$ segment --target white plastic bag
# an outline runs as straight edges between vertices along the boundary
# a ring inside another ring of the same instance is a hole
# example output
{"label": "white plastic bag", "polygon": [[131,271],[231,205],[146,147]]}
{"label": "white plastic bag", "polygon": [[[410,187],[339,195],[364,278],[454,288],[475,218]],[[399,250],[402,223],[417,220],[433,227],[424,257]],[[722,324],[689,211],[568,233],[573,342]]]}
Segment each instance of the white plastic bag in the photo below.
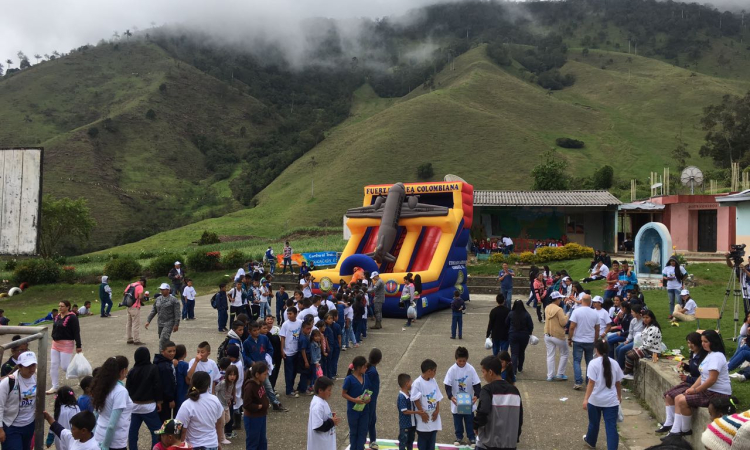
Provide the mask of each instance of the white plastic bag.
{"label": "white plastic bag", "polygon": [[407,318],[410,319],[416,319],[417,317],[417,312],[415,307],[412,303],[407,310]]}
{"label": "white plastic bag", "polygon": [[537,345],[539,342],[539,338],[534,335],[530,335],[529,342],[532,345]]}
{"label": "white plastic bag", "polygon": [[637,332],[634,337],[633,348],[640,348],[643,344],[642,336],[640,332]]}
{"label": "white plastic bag", "polygon": [[624,420],[624,416],[621,405],[618,408],[618,412],[617,423],[622,423]]}
{"label": "white plastic bag", "polygon": [[492,349],[493,345],[492,339],[489,336],[486,340],[484,345],[485,349]]}
{"label": "white plastic bag", "polygon": [[82,352],[74,355],[69,364],[66,371],[66,379],[70,379],[81,378],[92,375],[92,367],[91,365],[84,356]]}

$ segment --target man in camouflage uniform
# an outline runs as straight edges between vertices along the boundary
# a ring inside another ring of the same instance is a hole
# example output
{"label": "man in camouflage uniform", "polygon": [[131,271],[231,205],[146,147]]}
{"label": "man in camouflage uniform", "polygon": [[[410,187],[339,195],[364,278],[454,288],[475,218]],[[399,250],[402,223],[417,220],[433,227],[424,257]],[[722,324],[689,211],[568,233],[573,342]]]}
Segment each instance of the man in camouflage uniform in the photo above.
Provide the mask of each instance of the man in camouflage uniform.
{"label": "man in camouflage uniform", "polygon": [[152,310],[147,319],[145,326],[147,330],[152,319],[158,314],[158,319],[159,351],[162,351],[165,343],[171,340],[171,333],[178,331],[179,324],[181,316],[180,313],[180,301],[172,295],[170,286],[166,283],[162,283],[160,287],[161,294],[155,301]]}

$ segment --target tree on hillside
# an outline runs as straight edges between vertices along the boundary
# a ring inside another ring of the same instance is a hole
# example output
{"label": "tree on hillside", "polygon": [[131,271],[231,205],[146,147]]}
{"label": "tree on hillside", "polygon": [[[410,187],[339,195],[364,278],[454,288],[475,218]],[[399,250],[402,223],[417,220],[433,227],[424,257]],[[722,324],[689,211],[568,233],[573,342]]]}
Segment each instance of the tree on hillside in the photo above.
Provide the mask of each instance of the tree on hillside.
{"label": "tree on hillside", "polygon": [[46,60],[50,60],[50,55],[45,53],[44,56],[44,57]]}
{"label": "tree on hillside", "polygon": [[614,178],[614,171],[612,167],[608,165],[604,165],[594,173],[592,177],[593,187],[596,189],[608,189],[612,187]]}
{"label": "tree on hillside", "polygon": [[127,39],[129,42],[129,39],[132,35],[132,33],[128,28],[123,34]]}
{"label": "tree on hillside", "polygon": [[116,31],[114,31],[112,36],[113,40],[119,40],[120,36],[118,32]]}
{"label": "tree on hillside", "polygon": [[30,67],[31,65],[28,59],[22,59],[19,65],[20,69],[25,69]]}
{"label": "tree on hillside", "polygon": [[14,62],[10,59],[7,59],[6,62],[8,66],[6,67],[9,69],[11,69],[11,67],[13,63]]}
{"label": "tree on hillside", "polygon": [[750,91],[743,97],[724,95],[721,104],[704,107],[704,116],[701,120],[702,127],[706,131],[705,142],[700,149],[700,155],[711,157],[716,165],[722,168],[729,168],[732,162],[740,161],[742,167],[747,166],[750,158],[743,158],[750,153],[750,98]]}
{"label": "tree on hillside", "polygon": [[691,156],[687,149],[687,144],[683,141],[681,133],[677,137],[677,143],[676,147],[672,150],[671,155],[677,164],[677,169],[681,172],[687,165],[687,161]]}
{"label": "tree on hillside", "polygon": [[567,190],[569,181],[566,171],[566,166],[557,152],[553,148],[542,155],[542,162],[533,169],[532,174],[534,181],[533,189],[538,190]]}
{"label": "tree on hillside", "polygon": [[42,201],[41,229],[40,240],[40,256],[45,257],[50,257],[60,250],[64,244],[85,244],[96,224],[91,215],[86,199],[81,198],[74,200],[67,198],[55,199],[49,195],[44,195]]}
{"label": "tree on hillside", "polygon": [[34,57],[37,61],[37,65],[39,62],[39,60],[43,57],[37,53],[37,54],[34,55]]}

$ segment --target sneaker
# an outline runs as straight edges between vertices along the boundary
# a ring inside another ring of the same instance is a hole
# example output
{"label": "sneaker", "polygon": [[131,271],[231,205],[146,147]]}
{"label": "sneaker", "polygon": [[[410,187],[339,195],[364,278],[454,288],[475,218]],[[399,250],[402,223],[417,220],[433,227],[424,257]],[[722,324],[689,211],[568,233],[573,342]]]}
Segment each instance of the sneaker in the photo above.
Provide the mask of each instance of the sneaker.
{"label": "sneaker", "polygon": [[128,340],[127,339],[126,344],[133,344],[133,340],[131,339],[132,340]]}
{"label": "sneaker", "polygon": [[469,444],[470,448],[473,449],[476,447],[476,440],[471,440]]}
{"label": "sneaker", "polygon": [[308,391],[306,395],[311,396],[315,395],[316,394],[312,391]]}
{"label": "sneaker", "polygon": [[747,380],[745,376],[739,373],[734,373],[729,375],[729,378],[738,382],[744,382]]}
{"label": "sneaker", "polygon": [[563,381],[567,381],[568,379],[569,378],[565,375],[558,375],[554,378],[557,380]]}
{"label": "sneaker", "polygon": [[588,448],[594,449],[595,447],[588,443],[587,438],[586,440],[586,435],[583,435],[583,440],[585,444],[586,444]]}
{"label": "sneaker", "polygon": [[52,395],[57,393],[58,388],[55,388],[53,387],[46,391],[46,395]]}
{"label": "sneaker", "polygon": [[554,378],[552,377],[548,377],[547,376],[546,381],[550,382],[554,381]]}
{"label": "sneaker", "polygon": [[146,345],[143,342],[139,341],[135,341],[131,344],[141,346]]}
{"label": "sneaker", "polygon": [[628,380],[634,380],[634,376],[631,374],[625,374],[624,376],[623,374],[623,379]]}
{"label": "sneaker", "polygon": [[341,351],[347,351],[347,346],[346,348],[345,346],[341,348]]}
{"label": "sneaker", "polygon": [[573,387],[574,390],[580,390],[582,387],[582,385],[580,384],[575,384]]}
{"label": "sneaker", "polygon": [[458,447],[462,444],[458,441],[454,441],[453,445],[456,447]]}
{"label": "sneaker", "polygon": [[221,442],[222,445],[230,445],[231,443],[231,441],[230,441],[225,438]]}
{"label": "sneaker", "polygon": [[272,408],[273,408],[274,411],[285,412],[286,412],[290,411],[286,408],[280,403],[275,403]]}
{"label": "sneaker", "polygon": [[292,393],[287,393],[286,396],[289,397],[295,397],[295,393],[294,392]]}
{"label": "sneaker", "polygon": [[450,339],[456,339],[455,336],[451,336]]}
{"label": "sneaker", "polygon": [[299,398],[299,392],[295,392],[294,394],[294,398]]}
{"label": "sneaker", "polygon": [[379,450],[379,447],[377,443],[371,443],[369,447],[370,449],[375,450]]}
{"label": "sneaker", "polygon": [[235,433],[234,431],[230,433],[226,435],[225,434],[225,439],[232,439],[237,438],[237,433]]}

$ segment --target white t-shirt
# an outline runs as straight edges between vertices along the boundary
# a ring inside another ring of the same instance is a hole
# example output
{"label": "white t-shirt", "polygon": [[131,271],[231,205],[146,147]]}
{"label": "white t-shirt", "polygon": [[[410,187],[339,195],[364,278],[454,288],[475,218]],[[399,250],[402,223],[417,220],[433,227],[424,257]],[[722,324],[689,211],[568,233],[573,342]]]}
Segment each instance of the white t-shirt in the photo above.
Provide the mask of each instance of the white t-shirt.
{"label": "white t-shirt", "polygon": [[[196,368],[195,372],[204,372],[208,373],[212,381],[209,391],[212,395],[214,391],[214,384],[219,382],[221,378],[221,374],[218,366],[214,360],[208,359],[206,362],[199,361]],[[195,361],[195,357],[189,361],[188,366],[188,371],[192,367]]]}
{"label": "white t-shirt", "polygon": [[307,450],[336,450],[336,428],[334,427],[326,432],[313,431],[324,424],[328,419],[333,417],[330,407],[326,401],[316,395],[312,399],[310,404],[307,433]]}
{"label": "white t-shirt", "polygon": [[328,308],[328,310],[329,312],[335,310],[335,304],[331,301],[327,299],[326,298],[323,302]]}
{"label": "white t-shirt", "polygon": [[691,298],[686,302],[686,303],[684,307],[684,314],[693,315],[695,314],[697,306],[696,302]]}
{"label": "white t-shirt", "polygon": [[[675,267],[669,265],[664,268],[662,275],[668,278],[666,288],[673,290],[678,290],[682,289],[682,282],[678,280],[675,276]],[[680,269],[681,272],[684,276],[686,273],[685,268],[681,266]]]}
{"label": "white t-shirt", "polygon": [[298,352],[299,340],[302,324],[302,320],[289,321],[291,320],[286,320],[282,325],[279,335],[285,339],[284,344],[284,352],[286,356],[293,356]]}
{"label": "white t-shirt", "polygon": [[[601,335],[605,333],[607,324],[612,322],[610,315],[605,309],[598,310],[594,309],[598,316],[599,316],[600,334]],[[578,335],[577,330],[576,331],[576,335]]]}
{"label": "white t-shirt", "polygon": [[304,322],[305,317],[309,315],[310,315],[314,316],[316,320],[314,321],[317,321],[318,317],[317,312],[317,308],[313,306],[309,306],[311,307],[305,309],[300,312],[297,319]]}
{"label": "white t-shirt", "polygon": [[502,241],[505,246],[513,245],[513,242],[511,238],[507,237],[503,238],[502,237]]}
{"label": "white t-shirt", "polygon": [[186,286],[183,291],[182,296],[188,300],[195,300],[196,294],[196,290],[191,286]]}
{"label": "white t-shirt", "polygon": [[245,275],[245,271],[244,268],[239,268],[234,278],[235,281],[243,279]]}
{"label": "white t-shirt", "polygon": [[104,440],[112,411],[116,409],[121,409],[123,410],[117,423],[112,440],[110,444],[110,448],[125,448],[128,444],[128,434],[130,426],[132,409],[133,404],[125,387],[118,382],[112,390],[107,396],[103,409],[99,413],[95,430],[94,439],[101,444]]}
{"label": "white t-shirt", "polygon": [[230,289],[227,293],[227,297],[230,303],[230,306],[239,307],[243,305],[242,296],[242,291],[235,288]]}
{"label": "white t-shirt", "polygon": [[426,424],[421,417],[417,415],[417,431],[428,432],[442,430],[441,419],[439,415],[433,422],[432,415],[438,404],[443,398],[442,394],[435,379],[425,380],[421,375],[412,383],[411,396],[411,400],[415,402],[419,401],[423,411],[427,412],[429,416],[429,420]]}
{"label": "white t-shirt", "polygon": [[[56,420],[62,427],[69,430],[70,428],[70,420],[72,417],[80,412],[78,405],[62,405],[59,416]],[[63,439],[61,433],[61,438],[55,435],[54,440],[56,450],[71,450],[69,443]],[[93,442],[93,439],[89,440]]]}
{"label": "white t-shirt", "polygon": [[231,364],[237,367],[239,374],[238,378],[235,383],[235,397],[234,406],[235,410],[239,410],[244,404],[242,397],[242,388],[244,380],[244,364],[242,358],[240,358]]}
{"label": "white t-shirt", "polygon": [[610,370],[612,375],[610,389],[606,385],[605,373],[603,369],[603,357],[595,357],[587,367],[587,377],[595,383],[593,391],[589,398],[588,402],[593,405],[599,407],[611,407],[620,405],[617,395],[616,383],[621,381],[624,375],[618,363],[614,359],[606,357],[610,360]]}
{"label": "white t-shirt", "polygon": [[89,314],[89,309],[84,306],[82,307],[80,307],[78,311],[78,315],[84,316],[88,314]]}
{"label": "white t-shirt", "polygon": [[603,277],[607,277],[609,273],[610,270],[609,269],[606,265],[602,264],[601,268],[600,266],[600,271],[599,275]]}
{"label": "white t-shirt", "polygon": [[354,316],[353,312],[353,308],[351,306],[347,306],[344,310],[344,313],[345,319],[349,319],[350,320],[350,324],[353,320]]}
{"label": "white t-shirt", "polygon": [[303,293],[303,297],[306,298],[312,297],[312,291],[309,285],[306,287],[302,287],[308,282],[304,279],[302,279],[299,284],[301,289]]}
{"label": "white t-shirt", "polygon": [[701,375],[701,383],[705,383],[707,381],[710,371],[718,371],[719,375],[716,381],[708,390],[714,392],[727,395],[732,395],[732,390],[728,373],[728,367],[725,355],[719,352],[709,352],[699,366],[699,368]]}
{"label": "white t-shirt", "polygon": [[[454,397],[459,393],[466,393],[473,397],[473,386],[481,383],[475,368],[467,362],[464,367],[460,367],[456,364],[452,365],[447,372],[443,384],[451,386]],[[450,403],[451,413],[456,415],[457,411],[457,406],[451,401]],[[472,411],[476,411],[478,401],[472,405]]]}
{"label": "white t-shirt", "polygon": [[215,448],[219,446],[218,437],[216,431],[216,422],[223,416],[223,408],[218,398],[207,392],[200,395],[198,401],[187,399],[183,402],[175,418],[183,423],[183,427],[187,430],[186,437],[186,441],[193,447],[200,447]]}
{"label": "white t-shirt", "polygon": [[37,385],[36,374],[29,378],[25,378],[18,373],[16,378],[16,382],[20,391],[20,400],[18,414],[11,426],[22,427],[28,425],[34,421]]}
{"label": "white t-shirt", "polygon": [[576,326],[572,338],[574,342],[590,343],[595,341],[595,327],[600,321],[598,313],[592,308],[581,305],[581,306],[575,309],[570,317],[570,321],[576,323]]}
{"label": "white t-shirt", "polygon": [[[99,450],[100,448],[98,442],[93,437],[84,443],[74,439],[70,430],[64,429],[61,433],[60,437],[55,436],[55,449],[78,450]],[[60,441],[60,447],[58,447],[58,441]]]}
{"label": "white t-shirt", "polygon": [[263,285],[260,289],[261,294],[260,298],[260,302],[263,303],[268,303],[270,299],[270,292],[269,288],[265,285]]}

